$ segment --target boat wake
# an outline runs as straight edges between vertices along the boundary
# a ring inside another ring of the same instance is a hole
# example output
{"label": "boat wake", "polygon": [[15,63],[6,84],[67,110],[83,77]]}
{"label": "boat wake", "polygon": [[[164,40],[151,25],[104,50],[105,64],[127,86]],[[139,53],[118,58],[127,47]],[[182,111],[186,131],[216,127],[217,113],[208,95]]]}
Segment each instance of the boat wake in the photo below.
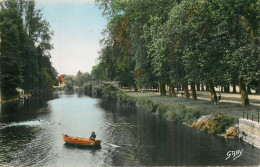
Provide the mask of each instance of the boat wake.
{"label": "boat wake", "polygon": [[42,125],[42,122],[44,121],[39,120],[35,120],[33,121],[29,121],[19,122],[15,122],[8,124],[0,124],[0,129],[3,129],[8,127],[19,126],[38,126]]}

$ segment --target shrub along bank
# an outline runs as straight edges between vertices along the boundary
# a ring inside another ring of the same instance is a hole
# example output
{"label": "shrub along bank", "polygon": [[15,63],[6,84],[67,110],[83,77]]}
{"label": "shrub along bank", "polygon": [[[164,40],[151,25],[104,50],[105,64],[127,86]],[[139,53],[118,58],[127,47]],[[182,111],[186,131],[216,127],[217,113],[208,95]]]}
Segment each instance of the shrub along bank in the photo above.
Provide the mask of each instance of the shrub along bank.
{"label": "shrub along bank", "polygon": [[[219,134],[223,134],[229,127],[235,123],[235,119],[233,117],[221,115],[219,116],[208,115],[210,113],[203,111],[197,110],[181,105],[173,106],[160,104],[146,98],[140,97],[134,97],[127,94],[120,89],[111,84],[103,84],[99,86],[93,86],[93,84],[88,84],[84,89],[94,92],[98,91],[104,97],[109,97],[115,100],[125,103],[129,104],[133,104],[143,109],[162,116],[171,121],[176,121],[200,130],[205,131],[209,133]],[[207,119],[198,119],[207,114]]]}

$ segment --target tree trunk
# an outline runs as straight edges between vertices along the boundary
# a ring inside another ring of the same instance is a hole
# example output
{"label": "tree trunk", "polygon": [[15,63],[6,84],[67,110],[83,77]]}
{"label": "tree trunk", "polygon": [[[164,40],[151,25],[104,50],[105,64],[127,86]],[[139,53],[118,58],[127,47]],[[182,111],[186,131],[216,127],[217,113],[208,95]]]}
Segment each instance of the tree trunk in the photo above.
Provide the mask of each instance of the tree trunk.
{"label": "tree trunk", "polygon": [[197,91],[200,91],[200,85],[199,81],[196,85],[197,87]]}
{"label": "tree trunk", "polygon": [[224,88],[224,92],[227,93],[231,92],[230,91],[230,87],[229,83],[227,83]]}
{"label": "tree trunk", "polygon": [[137,86],[135,84],[135,88],[134,86],[135,90],[136,93],[138,90]]}
{"label": "tree trunk", "polygon": [[161,95],[161,91],[160,86],[161,88],[160,83],[160,81],[158,81],[159,93],[159,95]]}
{"label": "tree trunk", "polygon": [[181,91],[184,91],[185,87],[184,89],[185,85],[183,84],[181,84]]}
{"label": "tree trunk", "polygon": [[236,88],[236,84],[234,80],[233,82],[233,93],[237,93]]}
{"label": "tree trunk", "polygon": [[169,86],[169,95],[171,96],[175,96],[175,91],[174,86],[175,85],[171,84]]}
{"label": "tree trunk", "polygon": [[169,96],[172,96],[171,88],[168,89],[169,93]]}
{"label": "tree trunk", "polygon": [[248,86],[247,89],[248,94],[252,94],[250,86]]}
{"label": "tree trunk", "polygon": [[201,82],[201,91],[205,91],[204,86],[203,82],[202,84]]}
{"label": "tree trunk", "polygon": [[185,82],[184,85],[184,97],[186,98],[190,98],[189,92],[188,89],[188,82]]}
{"label": "tree trunk", "polygon": [[180,87],[179,89],[180,86],[178,84],[177,89],[177,93],[179,93]]}
{"label": "tree trunk", "polygon": [[129,84],[129,90],[130,92],[132,88],[132,84],[130,79]]}
{"label": "tree trunk", "polygon": [[212,80],[210,80],[212,79],[208,80],[208,85],[210,90],[211,96],[211,101],[213,102],[217,102],[217,99],[216,94]]}
{"label": "tree trunk", "polygon": [[[260,94],[260,76],[259,74],[258,81],[256,87],[256,92],[254,93],[259,94]],[[259,64],[260,67],[260,60],[258,64]]]}
{"label": "tree trunk", "polygon": [[[192,81],[191,84],[191,88],[193,99],[197,99],[196,91],[195,86],[195,81]],[[199,88],[199,87],[200,86],[196,87]]]}
{"label": "tree trunk", "polygon": [[260,76],[259,79],[256,90],[256,94],[260,94]]}
{"label": "tree trunk", "polygon": [[166,95],[166,85],[164,81],[162,80],[160,80],[159,83],[159,95]]}
{"label": "tree trunk", "polygon": [[209,86],[210,85],[206,84],[206,91],[209,91]]}
{"label": "tree trunk", "polygon": [[242,77],[240,77],[239,80],[239,84],[241,96],[242,105],[246,106],[250,105],[250,104],[247,91],[246,92],[246,87],[244,81]]}

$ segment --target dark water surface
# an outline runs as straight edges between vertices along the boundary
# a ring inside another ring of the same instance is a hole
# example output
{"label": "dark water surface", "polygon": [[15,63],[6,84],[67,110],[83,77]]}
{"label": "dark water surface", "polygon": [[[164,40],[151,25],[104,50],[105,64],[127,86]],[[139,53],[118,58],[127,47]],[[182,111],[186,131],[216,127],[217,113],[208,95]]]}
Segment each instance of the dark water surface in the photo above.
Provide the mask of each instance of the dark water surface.
{"label": "dark water surface", "polygon": [[[103,166],[107,165],[111,166],[135,165],[133,166],[188,165],[260,165],[260,150],[238,140],[230,140],[201,132],[177,123],[170,122],[148,112],[143,111],[133,106],[116,103],[103,99],[92,98],[84,95],[83,91],[76,91],[68,92],[60,91],[46,96],[34,97],[21,103],[15,102],[2,104],[0,111],[0,166]],[[97,138],[102,140],[101,149],[87,149],[77,148],[65,145],[62,138],[62,134],[81,137],[89,137],[92,131],[96,132]],[[242,155],[233,161],[233,157],[226,160],[228,151],[243,150]]]}

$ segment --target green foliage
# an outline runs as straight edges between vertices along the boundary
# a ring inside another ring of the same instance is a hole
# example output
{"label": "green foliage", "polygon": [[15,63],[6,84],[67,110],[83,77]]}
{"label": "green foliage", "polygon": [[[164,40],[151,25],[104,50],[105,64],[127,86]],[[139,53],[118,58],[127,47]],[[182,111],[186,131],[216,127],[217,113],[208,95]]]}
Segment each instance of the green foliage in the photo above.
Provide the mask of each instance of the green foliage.
{"label": "green foliage", "polygon": [[217,134],[221,134],[225,133],[227,128],[228,128],[236,122],[236,120],[232,117],[228,116],[224,116],[222,117],[221,118],[221,119],[214,120],[214,123],[216,123],[216,125],[214,133]]}
{"label": "green foliage", "polygon": [[66,85],[69,89],[73,88],[74,85],[75,87],[76,81],[76,77],[72,75],[63,75],[64,79],[65,79]]}
{"label": "green foliage", "polygon": [[102,63],[100,63],[92,67],[92,69],[91,73],[94,77],[94,79],[99,80],[103,81],[101,80],[107,80],[107,75],[106,71],[102,69]]}
{"label": "green foliage", "polygon": [[1,83],[1,88],[3,97],[5,97],[17,95],[17,93],[16,89],[19,85],[19,69],[17,63],[13,62],[14,61],[9,61],[5,59],[2,58],[1,63],[2,70]]}
{"label": "green foliage", "polygon": [[179,122],[183,122],[185,124],[190,125],[201,116],[207,114],[207,112],[200,111],[189,108],[186,107],[182,105],[174,106],[164,106],[160,105],[157,110],[157,114],[158,113],[162,115],[168,119],[173,120],[175,120]]}
{"label": "green foliage", "polygon": [[149,111],[155,113],[157,111],[158,105],[153,103],[152,101],[144,98],[138,98],[136,102],[136,106],[137,106],[147,111]]}
{"label": "green foliage", "polygon": [[104,47],[100,56],[100,60],[97,71],[103,71],[106,79],[121,81],[123,86],[127,86],[134,82],[140,89],[144,88],[156,86],[159,80],[163,80],[168,84],[173,83],[177,85],[192,81],[199,83],[211,80],[213,81],[214,86],[220,85],[237,84],[239,75],[244,78],[247,86],[255,89],[259,88],[260,78],[259,39],[260,3],[256,0],[249,1],[237,0],[217,0],[213,1],[203,0],[191,0],[148,1],[142,0],[138,1],[96,0],[97,4],[109,20],[106,32]]}
{"label": "green foliage", "polygon": [[78,72],[74,79],[74,85],[81,87],[86,83],[90,82],[92,79],[91,75],[88,73],[83,73],[80,71],[78,71]]}
{"label": "green foliage", "polygon": [[[105,78],[107,78],[112,81],[116,78],[117,67],[116,64],[116,57],[113,53],[113,47],[111,46],[106,46],[106,47],[102,49],[101,54],[99,57],[100,63],[98,64],[98,68],[99,74],[97,74],[96,75],[93,73],[91,73],[97,77],[101,77],[98,75],[101,73],[102,73],[101,76],[104,75],[105,75]],[[96,72],[94,71],[92,70],[92,72]]]}
{"label": "green foliage", "polygon": [[57,74],[55,69],[51,65],[49,52],[52,48],[51,37],[53,33],[50,29],[49,23],[42,18],[41,10],[35,8],[35,2],[32,0],[27,1],[23,0],[9,0],[0,2],[1,9],[0,14],[1,49],[1,85],[4,96],[10,96],[14,95],[16,91],[15,88],[19,87],[24,89],[27,91],[31,89],[43,89],[52,87],[57,82],[56,78]]}
{"label": "green foliage", "polygon": [[118,88],[111,84],[107,84],[103,87],[102,87],[101,91],[103,95],[107,95],[113,97],[113,98],[117,98],[117,95],[121,94],[121,90],[118,89]]}

